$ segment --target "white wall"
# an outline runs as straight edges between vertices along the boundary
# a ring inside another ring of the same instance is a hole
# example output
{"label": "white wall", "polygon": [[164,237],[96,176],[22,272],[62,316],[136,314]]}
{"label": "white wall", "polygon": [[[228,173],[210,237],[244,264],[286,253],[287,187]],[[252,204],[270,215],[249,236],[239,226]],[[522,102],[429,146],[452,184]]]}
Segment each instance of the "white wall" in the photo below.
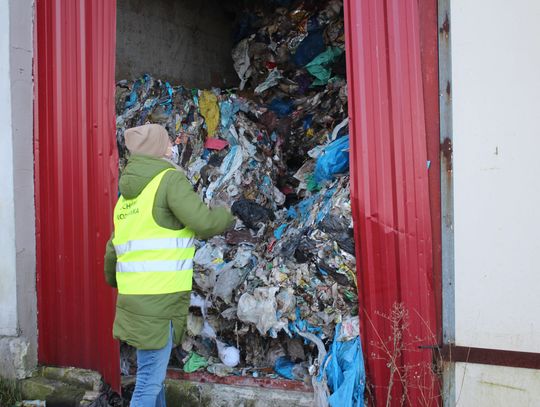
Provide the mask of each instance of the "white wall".
{"label": "white wall", "polygon": [[37,363],[37,308],[36,287],[34,177],[33,162],[33,88],[32,67],[33,45],[33,0],[0,0],[0,376],[22,378],[28,375]]}
{"label": "white wall", "polygon": [[13,150],[13,171],[15,214],[15,239],[16,263],[18,333],[26,351],[24,359],[20,361],[20,371],[27,372],[37,364],[37,306],[36,283],[36,257],[34,181],[33,126],[33,38],[34,0],[10,0],[10,66],[11,88],[11,115]]}
{"label": "white wall", "polygon": [[9,0],[0,0],[0,130],[0,336],[14,336],[17,332],[16,267],[15,226],[13,170],[13,154],[11,108],[10,49],[9,20]]}
{"label": "white wall", "polygon": [[[540,353],[540,158],[540,23],[540,0],[451,0],[451,36],[454,173],[455,279],[455,339],[457,345]],[[492,385],[503,384],[510,374],[520,375],[526,392],[539,392],[540,375],[533,371],[476,366],[465,370],[466,392],[461,396],[459,405],[528,405],[512,403],[513,386],[497,388],[498,402],[494,404],[478,395],[490,393],[477,381],[484,373]],[[456,388],[461,386],[464,369],[456,368]]]}
{"label": "white wall", "polygon": [[501,406],[538,407],[540,399],[540,388],[538,384],[540,380],[540,371],[529,369],[520,369],[496,366],[478,365],[462,363],[456,363],[456,404],[461,407],[491,406],[489,407]]}

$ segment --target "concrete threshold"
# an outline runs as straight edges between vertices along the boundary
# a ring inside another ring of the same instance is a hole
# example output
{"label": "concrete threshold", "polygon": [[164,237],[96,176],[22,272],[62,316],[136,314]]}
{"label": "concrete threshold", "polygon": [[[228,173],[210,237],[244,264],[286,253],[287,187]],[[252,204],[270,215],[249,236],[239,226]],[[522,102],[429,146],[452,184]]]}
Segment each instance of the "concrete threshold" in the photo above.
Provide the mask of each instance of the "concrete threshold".
{"label": "concrete threshold", "polygon": [[[314,403],[314,396],[312,387],[301,382],[289,380],[232,376],[221,377],[207,373],[197,373],[187,374],[178,369],[169,369],[167,374],[166,387],[167,405],[187,407],[311,407]],[[133,386],[135,377],[123,377],[123,386]]]}

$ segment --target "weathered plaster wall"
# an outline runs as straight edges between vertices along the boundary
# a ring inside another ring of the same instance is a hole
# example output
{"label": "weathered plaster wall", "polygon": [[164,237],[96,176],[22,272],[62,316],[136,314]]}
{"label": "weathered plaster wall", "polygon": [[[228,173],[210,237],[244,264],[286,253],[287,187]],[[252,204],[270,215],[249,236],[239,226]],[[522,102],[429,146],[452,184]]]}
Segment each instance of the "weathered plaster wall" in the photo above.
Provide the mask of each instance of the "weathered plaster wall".
{"label": "weathered plaster wall", "polygon": [[231,33],[233,21],[231,15],[226,13],[218,0],[199,1],[195,0],[157,0],[153,1],[135,0],[117,0],[117,34],[116,79],[134,79],[147,72],[157,78],[168,80],[175,84],[181,84],[191,87],[230,86],[236,85],[238,81],[230,54],[232,46]]}

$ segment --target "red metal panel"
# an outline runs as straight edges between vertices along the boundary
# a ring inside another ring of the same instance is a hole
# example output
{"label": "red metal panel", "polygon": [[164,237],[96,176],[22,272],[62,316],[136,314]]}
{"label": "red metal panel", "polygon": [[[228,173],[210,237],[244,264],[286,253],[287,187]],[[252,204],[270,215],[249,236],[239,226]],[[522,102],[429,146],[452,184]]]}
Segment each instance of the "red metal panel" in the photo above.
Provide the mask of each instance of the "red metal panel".
{"label": "red metal panel", "polygon": [[431,370],[432,351],[418,347],[437,343],[433,275],[432,234],[427,160],[426,127],[420,43],[420,27],[418,3],[414,1],[390,0],[345,0],[345,19],[347,42],[347,69],[349,88],[349,109],[351,136],[351,191],[359,267],[358,278],[363,341],[371,386],[369,395],[375,405],[429,405],[436,405],[439,400],[437,377]]}
{"label": "red metal panel", "polygon": [[117,171],[117,152],[115,138],[114,95],[114,75],[116,2],[111,0],[37,0],[36,5],[35,120],[35,158],[36,190],[39,362],[46,364],[83,367],[98,370],[115,389],[119,389],[119,349],[111,334],[115,295],[104,283],[103,271],[104,248],[112,228],[112,208],[116,199]]}
{"label": "red metal panel", "polygon": [[420,38],[422,65],[425,122],[427,141],[427,149],[428,159],[431,163],[429,171],[429,183],[433,247],[433,282],[436,310],[436,323],[437,343],[442,343],[442,257],[441,212],[441,181],[440,152],[440,121],[439,108],[438,23],[437,0],[420,0],[418,4],[420,16]]}

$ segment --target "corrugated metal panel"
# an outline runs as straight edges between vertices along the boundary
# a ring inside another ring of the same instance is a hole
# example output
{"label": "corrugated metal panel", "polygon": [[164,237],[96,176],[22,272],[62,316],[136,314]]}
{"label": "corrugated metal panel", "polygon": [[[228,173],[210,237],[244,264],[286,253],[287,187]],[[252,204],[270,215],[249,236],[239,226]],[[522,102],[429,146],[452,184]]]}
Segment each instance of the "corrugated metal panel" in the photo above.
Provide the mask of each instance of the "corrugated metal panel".
{"label": "corrugated metal panel", "polygon": [[[417,1],[385,0],[345,0],[345,13],[347,42],[347,63],[349,90],[349,113],[351,120],[351,189],[359,265],[359,293],[361,305],[362,329],[368,372],[372,386],[370,395],[375,405],[385,405],[390,396],[392,405],[400,405],[402,398],[406,405],[436,405],[439,399],[437,376],[431,372],[432,351],[417,346],[437,344],[433,274],[432,237],[427,160],[426,127],[420,45],[420,25]],[[404,313],[409,315],[403,319],[405,326],[399,322]]]}
{"label": "corrugated metal panel", "polygon": [[105,285],[103,274],[103,260],[104,248],[112,227],[112,208],[116,198],[117,172],[117,153],[115,138],[114,99],[114,75],[116,2],[108,0],[37,0],[36,5],[36,35],[37,57],[35,65],[36,92],[35,107],[35,159],[36,189],[39,361],[45,364],[75,366],[99,370],[114,388],[119,388],[119,349],[111,334],[114,303],[113,291]]}
{"label": "corrugated metal panel", "polygon": [[433,282],[436,311],[436,323],[437,343],[442,343],[442,247],[441,200],[440,125],[439,100],[439,92],[438,13],[437,0],[424,0],[418,2],[420,21],[420,39],[422,62],[423,90],[426,134],[428,159],[430,163],[429,172],[429,183],[433,252]]}

